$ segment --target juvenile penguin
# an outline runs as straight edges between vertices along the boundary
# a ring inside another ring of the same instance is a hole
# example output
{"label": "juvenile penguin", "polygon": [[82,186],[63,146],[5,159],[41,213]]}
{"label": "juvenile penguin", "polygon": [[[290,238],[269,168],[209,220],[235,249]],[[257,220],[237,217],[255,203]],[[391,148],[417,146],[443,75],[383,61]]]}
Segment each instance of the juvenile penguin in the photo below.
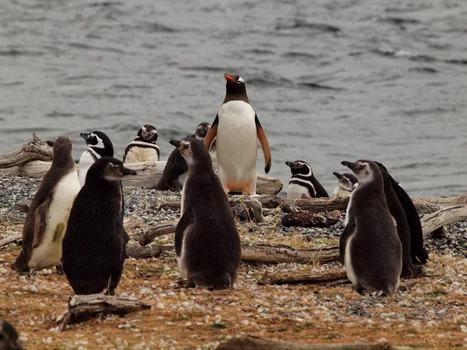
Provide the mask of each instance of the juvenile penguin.
{"label": "juvenile penguin", "polygon": [[70,213],[67,230],[63,242],[63,254],[62,261],[65,274],[75,294],[88,294],[99,293],[105,290],[112,296],[120,280],[124,266],[128,236],[123,226],[122,218],[122,192],[120,181],[125,175],[136,175],[135,171],[125,167],[120,160],[110,157],[102,157],[95,162],[88,171],[85,184],[76,198]]}
{"label": "juvenile penguin", "polygon": [[12,265],[13,269],[19,272],[29,272],[33,275],[36,270],[57,266],[57,270],[61,272],[59,267],[62,254],[62,240],[67,227],[68,218],[72,204],[80,189],[80,186],[72,154],[72,143],[68,137],[60,136],[55,142],[53,148],[53,158],[51,167],[44,176],[38,189],[28,209],[22,235],[23,241],[21,251],[19,255]]}
{"label": "juvenile penguin", "polygon": [[333,175],[337,177],[338,181],[338,185],[334,190],[332,194],[332,197],[337,197],[348,196],[354,189],[358,184],[358,180],[357,179],[353,174],[347,173],[341,174],[333,171]]}
{"label": "juvenile penguin", "polygon": [[9,322],[5,320],[0,320],[0,350],[22,350],[23,348],[21,342],[20,342],[18,333],[15,327]]}
{"label": "juvenile penguin", "polygon": [[339,241],[340,261],[346,267],[347,276],[354,286],[356,291],[360,293],[364,290],[370,291],[382,291],[387,294],[393,294],[397,289],[402,269],[402,246],[397,234],[396,226],[386,203],[383,178],[378,165],[368,160],[360,160],[355,163],[345,161],[341,162],[355,173],[359,184],[352,193],[349,204],[348,221]]}
{"label": "juvenile penguin", "polygon": [[287,199],[313,198],[328,197],[328,194],[321,184],[317,180],[314,175],[310,165],[307,162],[300,160],[294,161],[286,161],[285,164],[290,167],[292,175],[287,188]]}
{"label": "juvenile penguin", "polygon": [[169,190],[174,192],[181,191],[187,175],[188,168],[187,164],[185,160],[181,154],[178,149],[179,141],[174,140],[170,140],[170,143],[176,147],[172,152],[169,157],[166,164],[161,177],[158,182],[155,188],[157,190]]}
{"label": "juvenile penguin", "polygon": [[145,162],[150,161],[159,161],[160,155],[160,149],[156,142],[158,138],[157,128],[149,124],[145,124],[139,130],[135,139],[128,144],[124,152],[123,161],[125,163]]}
{"label": "juvenile penguin", "polygon": [[226,95],[223,103],[204,141],[205,146],[209,149],[214,139],[216,139],[217,173],[225,192],[241,192],[251,196],[256,194],[257,171],[256,171],[258,138],[263,151],[265,163],[265,173],[269,172],[271,165],[271,154],[268,139],[260,123],[255,111],[249,101],[244,80],[237,75],[224,74],[226,81]]}
{"label": "juvenile penguin", "polygon": [[80,133],[80,135],[85,141],[87,145],[87,149],[82,153],[79,162],[79,180],[82,188],[85,181],[87,172],[91,165],[98,159],[105,156],[113,157],[114,153],[113,145],[109,138],[105,133],[98,131],[93,131],[88,133],[84,132]]}
{"label": "juvenile penguin", "polygon": [[376,162],[380,167],[381,171],[386,173],[389,179],[390,184],[397,197],[400,204],[405,214],[410,233],[410,252],[413,264],[420,265],[426,264],[429,255],[424,245],[423,233],[418,212],[410,197],[400,185],[388,172],[386,168],[383,164]]}
{"label": "juvenile penguin", "polygon": [[188,281],[187,287],[201,286],[211,289],[220,289],[232,287],[236,280],[241,256],[240,238],[236,226],[228,201],[218,177],[214,172],[208,151],[201,141],[191,138],[180,141],[179,151],[187,161],[188,167],[188,175],[182,193],[183,212],[176,229],[175,238],[175,248],[179,267],[182,274]]}

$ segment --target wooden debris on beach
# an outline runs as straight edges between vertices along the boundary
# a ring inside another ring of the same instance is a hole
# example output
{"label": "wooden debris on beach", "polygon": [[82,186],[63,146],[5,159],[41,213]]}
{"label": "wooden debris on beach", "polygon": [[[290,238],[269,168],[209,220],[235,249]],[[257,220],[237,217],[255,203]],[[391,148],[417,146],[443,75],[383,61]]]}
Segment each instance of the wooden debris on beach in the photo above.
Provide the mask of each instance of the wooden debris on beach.
{"label": "wooden debris on beach", "polygon": [[327,284],[330,282],[334,282],[339,281],[346,282],[348,281],[347,276],[345,269],[341,269],[334,271],[327,271],[323,273],[297,274],[287,274],[273,275],[268,273],[263,276],[257,283],[260,285],[268,285],[273,284],[277,285],[286,284]]}
{"label": "wooden debris on beach", "polygon": [[260,337],[247,335],[233,338],[217,346],[216,350],[235,350],[239,349],[260,350],[408,350],[413,348],[409,346],[397,346],[391,345],[385,342],[377,343],[373,344],[363,343],[333,344],[301,344],[282,341],[265,339]]}
{"label": "wooden debris on beach", "polygon": [[327,227],[335,225],[336,223],[340,221],[340,217],[341,215],[339,209],[331,212],[316,213],[308,211],[301,211],[293,212],[288,214],[282,218],[282,224],[287,227],[295,226],[304,227]]}
{"label": "wooden debris on beach", "polygon": [[59,324],[59,330],[62,331],[66,329],[66,326],[71,324],[85,321],[100,315],[116,314],[122,316],[134,312],[151,309],[151,305],[141,302],[134,298],[127,298],[103,295],[104,294],[91,294],[89,295],[74,295],[70,300],[68,304],[69,309],[62,317],[57,320]]}
{"label": "wooden debris on beach", "polygon": [[22,240],[22,234],[16,234],[5,238],[1,240],[0,241],[0,248],[5,246],[11,243],[17,243]]}
{"label": "wooden debris on beach", "polygon": [[53,148],[50,143],[45,142],[40,139],[34,132],[33,135],[33,141],[29,142],[18,148],[10,152],[0,155],[0,169],[6,169],[10,168],[19,167],[18,171],[21,175],[21,167],[26,163],[37,160],[48,161],[52,161],[53,152]]}

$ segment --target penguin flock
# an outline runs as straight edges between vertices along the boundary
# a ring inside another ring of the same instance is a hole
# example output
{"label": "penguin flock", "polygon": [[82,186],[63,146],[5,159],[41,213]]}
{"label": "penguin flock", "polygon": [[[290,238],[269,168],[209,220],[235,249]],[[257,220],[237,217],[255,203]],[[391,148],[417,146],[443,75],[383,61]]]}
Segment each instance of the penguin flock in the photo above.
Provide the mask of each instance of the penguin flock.
{"label": "penguin flock", "polygon": [[[157,128],[145,123],[126,147],[122,161],[114,157],[114,147],[108,136],[100,130],[80,133],[88,148],[80,156],[78,172],[73,161],[71,140],[65,136],[58,137],[53,145],[53,159],[51,167],[44,177],[28,210],[23,230],[23,242],[21,250],[11,267],[18,272],[34,274],[37,270],[54,267],[65,276],[75,294],[91,294],[104,292],[113,296],[123,274],[129,237],[123,226],[124,200],[121,181],[125,177],[137,174],[125,164],[160,160]],[[245,81],[238,75],[225,74],[226,96],[212,124],[205,122],[199,124],[193,133],[182,139],[169,141],[174,147],[168,159],[162,175],[154,189],[181,191],[181,215],[175,231],[175,250],[181,275],[186,279],[186,286],[213,289],[232,288],[237,278],[241,255],[241,242],[228,200],[228,193],[240,193],[251,196],[256,196],[257,162],[258,143],[261,147],[264,155],[266,174],[270,170],[272,158],[268,138],[248,98]],[[423,265],[427,262],[428,254],[424,246],[420,222],[416,208],[408,195],[381,163],[369,160],[341,162],[354,173],[333,173],[337,178],[339,191],[351,192],[343,229],[339,243],[340,260],[357,292],[375,291],[390,295],[396,292],[401,278],[417,278],[423,276]],[[330,197],[316,178],[309,163],[303,160],[285,162],[292,174],[286,191],[289,199]]]}

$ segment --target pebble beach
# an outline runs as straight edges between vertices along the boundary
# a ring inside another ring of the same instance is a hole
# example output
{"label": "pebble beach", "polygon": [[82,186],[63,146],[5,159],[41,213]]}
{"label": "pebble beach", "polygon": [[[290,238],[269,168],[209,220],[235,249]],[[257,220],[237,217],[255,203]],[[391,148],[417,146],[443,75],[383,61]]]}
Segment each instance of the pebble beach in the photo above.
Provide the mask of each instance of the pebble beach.
{"label": "pebble beach", "polygon": [[[383,342],[427,348],[467,347],[467,220],[444,227],[444,237],[428,237],[425,242],[430,254],[424,279],[404,280],[394,298],[375,295],[360,295],[353,291],[349,283],[314,285],[260,285],[256,283],[266,274],[299,274],[331,271],[342,268],[338,262],[323,264],[241,264],[238,281],[234,289],[210,292],[205,290],[180,288],[182,283],[173,251],[164,252],[160,257],[139,260],[132,258],[127,259],[122,280],[115,295],[135,297],[152,305],[152,310],[130,314],[125,317],[107,316],[73,325],[63,332],[59,332],[56,321],[67,308],[67,303],[72,291],[65,278],[50,270],[39,271],[36,277],[18,275],[10,269],[10,264],[19,252],[20,246],[15,242],[0,248],[0,316],[15,324],[25,347],[35,349],[123,349],[213,349],[219,344],[235,336],[249,335],[300,343],[368,343]],[[298,248],[318,248],[337,243],[343,229],[344,211],[338,224],[324,228],[282,227],[280,218],[285,214],[273,211],[268,221],[261,223],[236,221],[243,242],[285,244]],[[138,240],[141,234],[156,223],[178,219],[179,211],[157,209],[157,203],[180,200],[180,194],[125,186],[125,226],[132,239]],[[21,177],[0,177],[0,234],[2,239],[21,233],[25,214],[15,209],[15,204],[27,202],[33,197],[41,180]],[[172,234],[156,238],[156,244],[165,245],[173,244]]]}

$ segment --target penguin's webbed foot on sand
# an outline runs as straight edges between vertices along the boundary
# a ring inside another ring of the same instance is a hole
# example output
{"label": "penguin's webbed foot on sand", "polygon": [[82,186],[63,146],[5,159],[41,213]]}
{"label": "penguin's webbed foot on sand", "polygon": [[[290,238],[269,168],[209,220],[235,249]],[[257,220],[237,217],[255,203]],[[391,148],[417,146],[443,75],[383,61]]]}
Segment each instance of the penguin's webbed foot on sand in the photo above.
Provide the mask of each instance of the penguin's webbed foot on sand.
{"label": "penguin's webbed foot on sand", "polygon": [[188,281],[186,285],[185,284],[185,288],[195,288],[196,286],[196,284],[192,281]]}
{"label": "penguin's webbed foot on sand", "polygon": [[63,275],[64,273],[63,267],[62,264],[58,264],[57,266],[56,264],[56,270],[59,275]]}

